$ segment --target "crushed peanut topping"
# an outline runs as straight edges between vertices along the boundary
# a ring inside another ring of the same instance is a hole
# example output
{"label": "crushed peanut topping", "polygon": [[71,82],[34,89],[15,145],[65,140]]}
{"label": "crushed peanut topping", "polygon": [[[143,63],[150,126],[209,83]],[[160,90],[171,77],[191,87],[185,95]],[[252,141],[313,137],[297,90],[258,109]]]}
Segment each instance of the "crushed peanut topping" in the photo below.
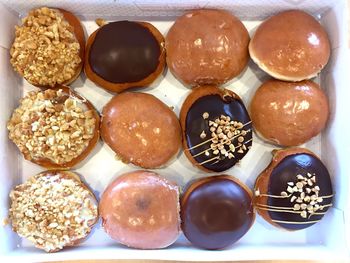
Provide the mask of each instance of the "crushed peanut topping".
{"label": "crushed peanut topping", "polygon": [[316,178],[315,174],[306,173],[307,175],[300,174],[296,175],[297,179],[297,182],[288,182],[287,185],[286,191],[281,192],[281,196],[288,197],[292,205],[294,211],[299,211],[302,218],[306,218],[317,212],[319,210],[323,210],[324,206],[320,204],[323,202],[323,197],[319,196],[320,188],[316,183]]}
{"label": "crushed peanut topping", "polygon": [[43,249],[48,252],[57,251],[79,239],[84,238],[90,231],[98,216],[96,200],[92,194],[82,186],[81,182],[77,180],[64,177],[60,174],[44,174],[44,173],[32,177],[25,183],[17,186],[10,192],[11,206],[9,212],[9,216],[12,224],[13,230],[21,236],[26,238],[35,243],[37,247]]}
{"label": "crushed peanut topping", "polygon": [[54,9],[50,9],[45,7],[30,11],[29,15],[22,19],[22,25],[15,28],[15,40],[10,51],[11,59],[11,63],[16,71],[20,73],[26,80],[35,85],[54,86],[57,84],[63,84],[67,81],[73,78],[81,62],[79,54],[80,50],[80,46],[74,34],[73,28],[65,19],[62,13]]}
{"label": "crushed peanut topping", "polygon": [[[218,156],[221,160],[226,158],[231,159],[235,157],[234,152],[241,153],[241,154],[245,152],[250,148],[245,145],[245,137],[249,131],[243,129],[244,125],[240,122],[234,121],[228,116],[222,115],[213,121],[209,120],[208,123],[209,129],[211,136],[211,142],[210,149],[208,149],[208,153],[210,150],[214,156]],[[200,136],[201,139],[205,139],[206,135],[204,131],[203,131]],[[203,117],[205,119],[209,117],[204,112]],[[210,154],[206,154],[207,156]]]}
{"label": "crushed peanut topping", "polygon": [[30,92],[20,101],[20,105],[14,112],[7,125],[9,132],[9,137],[17,146],[27,159],[48,159],[57,164],[61,164],[66,163],[77,157],[88,147],[90,140],[94,137],[95,125],[96,121],[94,117],[94,112],[90,110],[77,98],[66,93],[61,90],[46,90],[42,92]]}

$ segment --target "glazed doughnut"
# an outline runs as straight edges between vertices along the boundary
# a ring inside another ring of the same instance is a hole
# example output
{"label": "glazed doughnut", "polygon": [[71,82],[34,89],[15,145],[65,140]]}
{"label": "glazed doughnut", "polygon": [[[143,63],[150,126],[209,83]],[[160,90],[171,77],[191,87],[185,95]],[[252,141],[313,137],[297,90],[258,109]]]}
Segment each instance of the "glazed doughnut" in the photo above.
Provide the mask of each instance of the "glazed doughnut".
{"label": "glazed doughnut", "polygon": [[183,138],[183,146],[186,157],[197,167],[205,171],[220,172],[229,169],[245,156],[251,147],[252,143],[252,127],[250,118],[246,109],[241,99],[232,91],[209,86],[201,86],[193,89],[182,105],[180,116]]}
{"label": "glazed doughnut", "polygon": [[239,75],[247,65],[249,57],[248,50],[249,36],[248,32],[240,20],[230,13],[223,10],[203,9],[188,12],[176,20],[174,24],[170,29],[166,37],[165,43],[167,52],[167,64],[173,75],[185,84],[190,86],[207,85],[220,85]]}
{"label": "glazed doughnut", "polygon": [[111,148],[116,154],[119,159],[125,163],[130,163],[145,168],[158,168],[165,165],[168,162],[177,154],[181,146],[181,130],[179,122],[174,112],[166,105],[152,95],[143,93],[134,93],[126,92],[113,97],[103,108],[101,126],[101,135],[103,139]]}
{"label": "glazed doughnut", "polygon": [[11,59],[11,63],[14,69],[30,83],[36,86],[44,88],[52,88],[58,85],[69,85],[79,76],[83,66],[85,43],[84,31],[80,22],[73,14],[65,10],[52,8],[42,7],[31,11],[22,21],[22,25],[16,27],[16,36],[10,51]]}
{"label": "glazed doughnut", "polygon": [[328,170],[317,156],[309,150],[301,148],[288,148],[274,151],[272,160],[268,167],[259,175],[256,181],[254,189],[255,194],[254,201],[255,206],[259,214],[272,225],[291,231],[305,229],[320,221],[332,205],[333,195],[331,180]]}
{"label": "glazed doughnut", "polygon": [[296,146],[304,143],[320,133],[325,128],[329,115],[329,106],[327,97],[319,85],[311,81],[293,82],[285,82],[277,80],[269,80],[261,85],[255,94],[251,102],[250,108],[250,112],[254,127],[258,134],[269,142],[283,146]]}
{"label": "glazed doughnut", "polygon": [[20,105],[13,113],[7,124],[7,128],[9,132],[9,137],[16,145],[25,158],[30,161],[48,169],[68,169],[76,165],[88,156],[95,146],[99,139],[99,124],[100,120],[99,115],[90,102],[67,87],[63,86],[56,86],[57,89],[48,89],[44,91],[31,91],[20,101]]}
{"label": "glazed doughnut", "polygon": [[238,180],[231,176],[225,175],[220,175],[198,179],[188,186],[181,199],[181,207],[182,229],[185,236],[195,246],[206,249],[222,249],[232,245],[248,232],[253,223],[255,218],[255,214],[253,206],[252,195],[250,189]]}
{"label": "glazed doughnut", "polygon": [[161,177],[156,173],[145,171],[136,171],[122,175],[110,184],[104,192],[101,198],[99,209],[102,219],[102,225],[107,234],[112,238],[126,246],[143,249],[151,249],[164,248],[172,244],[176,240],[180,233],[179,200],[179,189],[177,185]]}
{"label": "glazed doughnut", "polygon": [[11,203],[9,211],[9,217],[12,225],[12,229],[22,237],[26,238],[35,244],[35,246],[48,252],[56,252],[67,246],[73,246],[82,242],[88,235],[98,219],[97,201],[94,195],[80,179],[78,175],[68,171],[46,171],[37,175],[30,177],[25,183],[18,185],[11,191],[10,195]]}
{"label": "glazed doughnut", "polygon": [[165,65],[165,58],[164,39],[162,35],[152,24],[146,22],[118,21],[100,25],[102,26],[89,36],[87,43],[85,63],[84,69],[87,77],[97,85],[114,92],[120,92],[129,88],[136,87],[145,87],[149,85],[160,76],[164,69]]}
{"label": "glazed doughnut", "polygon": [[259,26],[251,40],[249,46],[250,55],[254,62],[264,71],[273,77],[277,79],[288,81],[299,81],[312,78],[316,76],[328,62],[330,55],[330,44],[327,33],[317,20],[310,15],[303,11],[297,10],[288,10],[280,13],[271,17],[265,21]]}

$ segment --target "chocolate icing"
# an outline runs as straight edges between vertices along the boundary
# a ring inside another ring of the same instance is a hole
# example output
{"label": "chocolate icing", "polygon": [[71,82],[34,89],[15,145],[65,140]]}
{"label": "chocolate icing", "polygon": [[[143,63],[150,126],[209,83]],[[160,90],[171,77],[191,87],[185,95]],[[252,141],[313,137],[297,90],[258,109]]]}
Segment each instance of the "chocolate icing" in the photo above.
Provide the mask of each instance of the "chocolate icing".
{"label": "chocolate icing", "polygon": [[[225,100],[218,95],[208,95],[200,98],[190,107],[186,117],[186,125],[185,129],[187,144],[192,156],[193,156],[205,150],[210,148],[210,142],[195,148],[190,149],[195,146],[210,138],[211,133],[209,129],[208,122],[209,120],[213,121],[221,115],[225,115],[230,116],[231,120],[240,122],[243,124],[249,123],[243,129],[247,131],[252,129],[252,127],[248,113],[242,101],[231,97],[225,97]],[[220,172],[228,169],[235,165],[238,161],[244,157],[252,144],[252,132],[248,132],[244,137],[244,142],[249,141],[245,145],[248,149],[242,153],[235,152],[233,153],[235,157],[231,159],[227,158],[223,158],[214,164],[215,161],[202,164],[202,166],[211,171]],[[193,158],[199,163],[202,163],[216,156],[211,151],[209,156],[203,154]],[[204,139],[200,138],[201,131],[205,131],[208,136]],[[205,112],[209,113],[209,118],[204,120],[203,115],[204,111]],[[232,140],[235,146],[238,143],[237,138]]]}
{"label": "chocolate icing", "polygon": [[89,59],[90,66],[94,72],[102,78],[110,82],[117,83],[127,83],[141,81],[152,73],[156,71],[158,65],[161,52],[161,48],[157,40],[149,30],[144,26],[136,22],[124,21],[117,21],[105,25],[98,30],[90,50]]}
{"label": "chocolate icing", "polygon": [[[270,176],[268,188],[268,195],[280,195],[282,191],[286,191],[289,182],[293,182],[294,184],[298,181],[296,175],[300,174],[308,177],[307,173],[312,175],[315,174],[316,182],[314,186],[318,185],[320,189],[318,196],[328,196],[333,194],[330,176],[327,169],[321,161],[316,157],[310,154],[304,153],[296,154],[285,157],[273,170]],[[315,215],[305,218],[301,217],[299,213],[293,213],[269,211],[269,214],[272,220],[288,221],[293,222],[300,222],[317,221],[322,219],[323,215]],[[295,202],[291,202],[289,198],[275,198],[269,197],[267,203],[269,206],[288,207],[292,207]],[[297,230],[306,228],[312,225],[314,223],[298,224],[292,224],[276,223],[280,226],[291,230]],[[332,198],[323,198],[323,202],[319,203],[321,205],[327,205],[332,203]],[[322,210],[318,210],[317,212],[325,212],[329,209],[327,206]]]}
{"label": "chocolate icing", "polygon": [[199,247],[207,249],[220,249],[231,245],[243,236],[250,228],[254,219],[254,214],[251,196],[237,183],[229,179],[217,176],[206,182],[201,184],[195,188],[188,196],[181,208],[182,228],[183,232],[190,242]]}

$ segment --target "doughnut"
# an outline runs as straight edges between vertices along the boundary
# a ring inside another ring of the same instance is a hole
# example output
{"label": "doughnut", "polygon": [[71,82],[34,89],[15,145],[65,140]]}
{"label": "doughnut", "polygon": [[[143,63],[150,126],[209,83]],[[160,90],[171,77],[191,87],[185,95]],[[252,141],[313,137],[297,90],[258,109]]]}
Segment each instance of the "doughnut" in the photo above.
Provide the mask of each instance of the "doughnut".
{"label": "doughnut", "polygon": [[273,157],[271,162],[265,170],[261,172],[256,181],[254,189],[254,204],[258,212],[266,221],[275,226],[286,230],[293,231],[307,228],[320,221],[332,205],[333,195],[331,180],[328,170],[317,156],[309,150],[301,148],[287,148],[273,151]]}
{"label": "doughnut", "polygon": [[167,54],[166,58],[169,69],[175,77],[181,81],[186,85],[192,86],[205,85],[220,85],[225,83],[240,74],[244,69],[248,63],[249,55],[248,51],[249,37],[248,32],[240,20],[230,13],[223,10],[203,9],[191,11],[178,18],[170,29],[166,36],[165,43]]}
{"label": "doughnut", "polygon": [[101,215],[103,228],[110,237],[122,244],[130,247],[142,249],[153,249],[164,248],[175,242],[179,235],[180,231],[180,220],[179,211],[180,207],[179,200],[179,187],[174,183],[169,181],[155,173],[148,171],[134,171],[120,176],[109,185],[102,195],[99,207],[99,211]]}
{"label": "doughnut", "polygon": [[57,86],[56,89],[49,89],[42,91],[30,91],[25,97],[20,100],[20,106],[13,113],[7,124],[7,128],[9,132],[9,139],[14,142],[23,155],[25,159],[48,169],[68,169],[73,167],[86,158],[96,145],[99,139],[99,115],[90,102],[81,96],[65,86]]}
{"label": "doughnut", "polygon": [[58,85],[69,85],[79,76],[83,66],[85,43],[84,31],[80,22],[73,14],[65,10],[45,7],[41,7],[30,11],[28,15],[22,19],[22,25],[16,26],[15,39],[10,50],[10,61],[15,71],[25,78],[30,84],[43,88],[52,88]]}
{"label": "doughnut", "polygon": [[78,175],[68,171],[58,171],[53,170],[46,171],[31,177],[24,183],[16,186],[10,193],[10,201],[9,218],[11,222],[12,228],[18,235],[34,243],[37,248],[45,250],[47,252],[56,252],[67,246],[73,246],[82,242],[88,235],[98,220],[98,210],[97,201],[94,195],[80,179]]}
{"label": "doughnut", "polygon": [[252,130],[251,121],[247,111],[240,97],[230,90],[209,86],[201,86],[193,89],[183,103],[180,114],[180,121],[182,129],[184,153],[193,165],[204,171],[211,172],[219,172],[227,170],[233,166],[247,154],[252,145]]}
{"label": "doughnut", "polygon": [[131,163],[137,166],[145,168],[158,168],[163,166],[173,158],[178,152],[181,146],[181,130],[179,122],[174,112],[166,105],[152,95],[143,93],[136,93],[124,92],[112,98],[103,108],[101,126],[101,134],[102,138],[116,154],[118,159],[125,163]]}
{"label": "doughnut", "polygon": [[271,143],[283,146],[296,146],[304,143],[320,133],[325,128],[329,115],[329,109],[328,98],[318,84],[308,80],[300,82],[287,82],[276,80],[268,80],[260,86],[253,97],[250,106],[250,113],[254,128],[260,136]]}
{"label": "doughnut", "polygon": [[97,85],[107,90],[114,92],[120,92],[129,88],[138,87],[145,87],[154,82],[163,71],[165,66],[165,58],[164,39],[162,35],[152,24],[145,22],[120,21],[103,24],[89,37],[87,43],[84,69],[88,78]]}
{"label": "doughnut", "polygon": [[258,27],[250,42],[249,47],[250,57],[261,69],[274,78],[286,81],[300,81],[313,78],[319,73],[328,62],[330,55],[330,42],[327,34],[325,30],[315,18],[303,11],[297,10],[288,10],[280,13],[269,18]]}
{"label": "doughnut", "polygon": [[225,175],[220,175],[199,179],[191,183],[185,191],[181,199],[181,208],[182,230],[187,239],[195,246],[205,249],[222,249],[230,246],[235,243],[246,234],[252,225],[255,219],[251,190],[238,180],[231,176]]}

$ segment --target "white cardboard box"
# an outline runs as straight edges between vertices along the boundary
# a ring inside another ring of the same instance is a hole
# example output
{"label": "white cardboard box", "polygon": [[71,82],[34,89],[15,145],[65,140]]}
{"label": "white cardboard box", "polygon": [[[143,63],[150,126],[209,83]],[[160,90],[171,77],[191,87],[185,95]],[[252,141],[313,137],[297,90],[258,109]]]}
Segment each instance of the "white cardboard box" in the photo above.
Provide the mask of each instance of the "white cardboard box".
{"label": "white cardboard box", "polygon": [[[19,17],[24,15],[32,8],[44,5],[67,9],[80,17],[89,36],[97,27],[93,19],[100,17],[110,20],[143,20],[152,22],[164,35],[177,17],[186,10],[196,8],[220,8],[230,10],[243,21],[251,35],[259,23],[270,15],[283,10],[298,9],[307,11],[319,19],[326,29],[331,39],[332,51],[330,62],[317,79],[328,95],[331,107],[331,117],[327,128],[322,134],[304,145],[317,153],[326,164],[331,174],[336,195],[334,205],[321,222],[305,230],[291,233],[279,230],[270,226],[259,216],[250,231],[240,241],[230,248],[222,251],[206,251],[192,247],[183,236],[173,245],[167,249],[142,251],[128,248],[116,244],[104,233],[99,224],[85,242],[78,247],[70,248],[54,254],[48,254],[35,248],[12,232],[9,225],[0,228],[0,262],[7,262],[11,260],[40,261],[87,259],[129,259],[206,260],[214,261],[227,260],[299,259],[327,260],[349,259],[350,218],[349,213],[350,138],[350,126],[349,121],[350,73],[348,49],[348,8],[346,0],[252,0],[231,1],[227,0],[205,1],[147,0],[84,0],[45,1],[35,0],[0,0],[0,194],[0,220],[6,219],[9,202],[8,195],[12,187],[43,169],[22,159],[15,146],[7,138],[6,123],[23,93],[34,88],[14,73],[9,62],[9,51],[14,35],[14,25],[20,22]],[[91,156],[82,164],[76,170],[99,196],[108,184],[119,174],[137,168],[123,164],[115,160],[112,151],[101,142]],[[270,162],[272,146],[260,141],[255,135],[253,147],[240,164],[229,170],[227,174],[234,175],[251,187],[260,171]],[[174,106],[177,114],[185,98],[190,91],[179,83],[168,71],[166,75],[155,87],[140,90],[154,95],[170,106]],[[239,94],[248,106],[252,96],[263,80],[269,78],[250,61],[247,70],[239,77],[224,86]],[[175,180],[183,186],[188,180],[206,175],[190,165],[184,155],[180,154],[177,160],[167,168],[156,170],[160,174]],[[113,95],[97,87],[82,74],[72,87],[92,102],[99,111]]]}

